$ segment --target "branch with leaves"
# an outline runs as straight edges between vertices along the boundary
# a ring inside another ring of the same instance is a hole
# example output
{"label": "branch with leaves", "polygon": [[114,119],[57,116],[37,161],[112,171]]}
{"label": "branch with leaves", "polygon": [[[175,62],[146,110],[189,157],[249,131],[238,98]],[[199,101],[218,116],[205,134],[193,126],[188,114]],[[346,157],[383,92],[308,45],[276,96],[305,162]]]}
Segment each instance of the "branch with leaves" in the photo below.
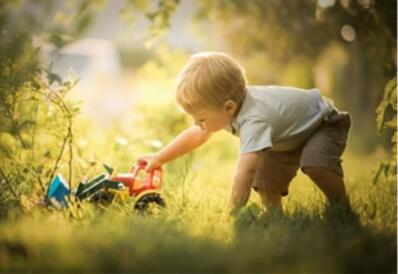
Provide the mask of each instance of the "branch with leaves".
{"label": "branch with leaves", "polygon": [[[379,166],[376,172],[373,181],[375,185],[380,178],[381,175],[383,175],[387,178],[391,177],[396,178],[397,172],[397,164],[396,160],[397,146],[397,79],[398,78],[394,77],[386,84],[384,92],[383,98],[380,103],[376,110],[376,118],[377,126],[379,134],[387,130],[392,130],[393,134],[391,139],[392,149],[392,155],[390,161],[384,161],[380,162]],[[394,182],[396,181],[394,178]]]}

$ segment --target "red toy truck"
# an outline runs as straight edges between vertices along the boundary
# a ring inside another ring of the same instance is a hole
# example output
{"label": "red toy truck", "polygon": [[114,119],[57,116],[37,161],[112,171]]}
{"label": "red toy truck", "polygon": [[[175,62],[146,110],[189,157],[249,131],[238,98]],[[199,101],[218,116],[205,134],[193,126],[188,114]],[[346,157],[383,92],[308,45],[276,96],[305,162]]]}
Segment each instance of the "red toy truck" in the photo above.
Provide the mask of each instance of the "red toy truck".
{"label": "red toy truck", "polygon": [[59,204],[63,206],[69,206],[66,197],[73,194],[78,200],[91,199],[89,201],[110,203],[118,199],[125,200],[129,197],[135,197],[136,200],[134,208],[141,212],[147,210],[150,205],[155,205],[164,207],[165,203],[159,192],[162,182],[163,172],[161,167],[157,168],[150,172],[146,172],[145,168],[147,164],[145,161],[138,161],[131,169],[129,173],[116,173],[111,167],[104,165],[109,174],[101,174],[89,181],[84,181],[80,183],[75,191],[69,191],[69,186],[65,183],[60,184],[62,178],[58,176],[52,181],[47,192],[46,201]]}

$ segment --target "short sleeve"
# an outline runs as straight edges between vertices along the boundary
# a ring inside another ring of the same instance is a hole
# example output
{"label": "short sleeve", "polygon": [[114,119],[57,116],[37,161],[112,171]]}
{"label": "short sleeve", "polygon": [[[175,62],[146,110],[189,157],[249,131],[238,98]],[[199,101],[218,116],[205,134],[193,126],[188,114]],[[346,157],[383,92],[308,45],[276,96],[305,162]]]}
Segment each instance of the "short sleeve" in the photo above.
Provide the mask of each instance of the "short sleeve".
{"label": "short sleeve", "polygon": [[240,154],[258,151],[272,147],[272,128],[264,121],[253,119],[248,119],[241,125],[239,134],[240,140]]}

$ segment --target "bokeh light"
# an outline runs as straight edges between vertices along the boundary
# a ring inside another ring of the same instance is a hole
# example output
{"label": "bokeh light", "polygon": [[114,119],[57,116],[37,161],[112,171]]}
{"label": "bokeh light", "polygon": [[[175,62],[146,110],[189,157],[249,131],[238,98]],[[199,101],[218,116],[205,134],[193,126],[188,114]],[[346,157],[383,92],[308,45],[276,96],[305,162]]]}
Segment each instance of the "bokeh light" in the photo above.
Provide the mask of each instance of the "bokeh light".
{"label": "bokeh light", "polygon": [[335,4],[335,0],[318,0],[318,6],[320,6],[322,8],[326,8],[333,7]]}
{"label": "bokeh light", "polygon": [[350,42],[354,41],[356,37],[356,32],[354,28],[350,25],[344,25],[341,30],[341,35],[342,37],[345,41]]}

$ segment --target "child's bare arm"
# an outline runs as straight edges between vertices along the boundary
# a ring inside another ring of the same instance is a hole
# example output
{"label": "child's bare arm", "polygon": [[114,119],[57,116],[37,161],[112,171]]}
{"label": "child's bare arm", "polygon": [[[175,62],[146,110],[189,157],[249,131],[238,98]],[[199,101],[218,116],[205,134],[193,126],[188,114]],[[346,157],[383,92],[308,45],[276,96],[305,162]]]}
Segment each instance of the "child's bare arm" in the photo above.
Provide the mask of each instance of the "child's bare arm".
{"label": "child's bare arm", "polygon": [[146,169],[149,171],[165,163],[175,159],[183,155],[192,151],[203,144],[208,140],[212,133],[210,132],[203,131],[200,127],[195,125],[187,129],[181,133],[172,141],[162,149],[155,154],[146,156],[140,158],[140,160],[144,160],[148,163]]}
{"label": "child's bare arm", "polygon": [[242,154],[239,158],[237,164],[236,174],[234,179],[234,183],[230,200],[230,206],[232,210],[232,213],[234,213],[240,208],[245,205],[249,197],[252,184],[258,165],[260,154],[259,152],[253,152]]}

